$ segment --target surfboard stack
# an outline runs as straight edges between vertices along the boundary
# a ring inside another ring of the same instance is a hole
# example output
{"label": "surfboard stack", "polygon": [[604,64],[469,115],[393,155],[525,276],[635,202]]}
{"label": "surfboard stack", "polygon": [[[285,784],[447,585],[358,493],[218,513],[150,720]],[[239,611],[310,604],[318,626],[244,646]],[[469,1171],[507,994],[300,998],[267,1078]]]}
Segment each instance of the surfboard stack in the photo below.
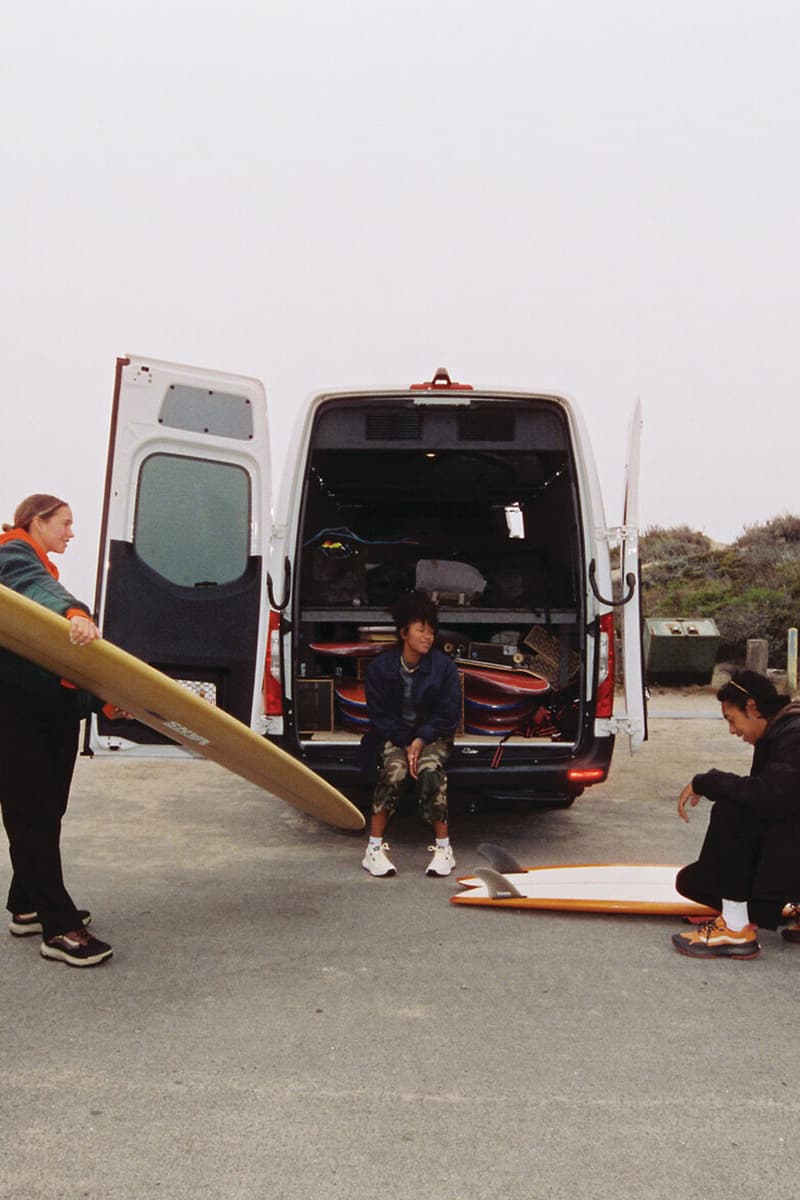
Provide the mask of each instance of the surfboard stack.
{"label": "surfboard stack", "polygon": [[[527,730],[530,735],[546,737],[558,732],[542,702],[544,696],[551,690],[546,680],[527,673],[461,665],[464,690],[464,732],[493,737],[502,737],[519,730]],[[346,677],[336,680],[335,694],[338,717],[342,727],[352,732],[363,733],[369,726],[364,680]]]}
{"label": "surfboard stack", "polygon": [[550,690],[547,682],[519,672],[492,672],[487,669],[464,667],[464,732],[480,735],[504,737],[520,730],[535,728],[538,736],[547,736],[556,729],[549,721],[547,711],[542,705],[542,696]]}
{"label": "surfboard stack", "polygon": [[336,681],[335,692],[338,715],[342,726],[352,732],[363,733],[370,724],[368,716],[364,681],[350,678],[343,678]]}

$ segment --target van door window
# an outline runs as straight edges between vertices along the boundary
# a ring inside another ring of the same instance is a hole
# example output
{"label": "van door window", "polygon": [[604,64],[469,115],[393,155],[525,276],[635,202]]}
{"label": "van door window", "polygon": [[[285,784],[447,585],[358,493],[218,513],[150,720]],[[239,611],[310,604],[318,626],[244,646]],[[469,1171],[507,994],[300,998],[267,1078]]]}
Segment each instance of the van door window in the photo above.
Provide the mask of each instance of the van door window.
{"label": "van door window", "polygon": [[170,582],[185,587],[212,586],[231,582],[241,577],[247,566],[250,522],[250,481],[247,472],[239,466],[158,452],[146,459],[140,471],[134,531],[134,548],[140,559]]}

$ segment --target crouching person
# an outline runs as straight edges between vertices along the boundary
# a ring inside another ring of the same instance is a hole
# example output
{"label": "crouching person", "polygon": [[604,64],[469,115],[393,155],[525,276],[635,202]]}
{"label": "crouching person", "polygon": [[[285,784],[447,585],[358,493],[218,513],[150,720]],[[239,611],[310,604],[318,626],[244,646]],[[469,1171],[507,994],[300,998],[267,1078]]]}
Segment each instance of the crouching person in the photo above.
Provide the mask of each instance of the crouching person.
{"label": "crouching person", "polygon": [[[683,895],[718,911],[719,917],[672,937],[674,947],[689,958],[730,957],[748,959],[759,955],[758,927],[774,930],[796,913],[800,887],[800,704],[778,694],[771,680],[750,670],[736,672],[717,694],[730,732],[754,748],[750,775],[742,776],[714,769],[697,775],[683,788],[677,805],[680,818],[688,821],[688,812],[703,796],[713,802],[710,821],[698,860],[678,872],[675,888]],[[788,941],[797,940],[797,925],[783,932]]]}
{"label": "crouching person", "polygon": [[437,606],[422,592],[411,592],[402,596],[391,609],[399,640],[370,663],[366,673],[366,698],[370,727],[362,743],[367,764],[378,768],[372,807],[369,843],[361,865],[373,876],[395,875],[395,868],[388,855],[389,847],[383,837],[409,780],[414,784],[420,816],[434,828],[435,844],[429,847],[433,854],[426,871],[428,875],[448,876],[456,864],[449,839],[446,766],[461,713],[461,689],[457,669],[450,658],[434,646],[438,620]]}

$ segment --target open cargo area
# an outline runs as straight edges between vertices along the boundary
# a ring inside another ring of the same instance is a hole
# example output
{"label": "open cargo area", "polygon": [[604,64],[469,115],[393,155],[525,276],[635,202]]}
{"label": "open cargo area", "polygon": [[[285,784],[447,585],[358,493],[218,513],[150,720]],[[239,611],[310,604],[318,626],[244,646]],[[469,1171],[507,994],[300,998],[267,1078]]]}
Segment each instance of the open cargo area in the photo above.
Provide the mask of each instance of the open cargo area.
{"label": "open cargo area", "polygon": [[367,723],[362,677],[369,658],[395,639],[390,607],[401,593],[418,586],[440,604],[439,646],[455,658],[464,683],[464,714],[457,740],[496,744],[500,737],[573,743],[579,730],[581,685],[582,561],[574,462],[565,420],[553,402],[471,398],[470,405],[427,406],[413,400],[355,400],[320,407],[310,441],[306,496],[296,557],[303,565],[292,618],[296,623],[296,726],[301,739],[318,743],[359,738]]}

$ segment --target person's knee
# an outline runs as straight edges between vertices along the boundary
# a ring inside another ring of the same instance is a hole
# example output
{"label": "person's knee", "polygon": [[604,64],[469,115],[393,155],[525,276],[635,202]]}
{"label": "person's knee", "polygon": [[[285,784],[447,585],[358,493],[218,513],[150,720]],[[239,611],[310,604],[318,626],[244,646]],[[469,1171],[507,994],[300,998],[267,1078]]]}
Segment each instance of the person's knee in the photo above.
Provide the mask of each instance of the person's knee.
{"label": "person's knee", "polygon": [[417,781],[420,792],[432,793],[438,789],[446,788],[446,773],[434,765],[422,765],[418,772]]}
{"label": "person's knee", "polygon": [[722,799],[715,802],[712,806],[709,822],[709,829],[715,832],[734,831],[745,831],[749,832],[760,827],[763,820],[756,814],[741,804],[737,804],[729,800]]}
{"label": "person's knee", "polygon": [[408,764],[406,759],[399,756],[395,756],[388,760],[385,764],[380,774],[383,781],[387,786],[393,787],[397,787],[401,786],[408,776]]}
{"label": "person's knee", "polygon": [[704,906],[719,909],[721,905],[721,899],[713,893],[708,882],[702,878],[702,871],[699,863],[695,862],[684,867],[678,871],[675,882],[675,888],[678,894]]}
{"label": "person's knee", "polygon": [[675,880],[675,889],[680,895],[692,899],[692,866],[686,866],[678,871]]}

